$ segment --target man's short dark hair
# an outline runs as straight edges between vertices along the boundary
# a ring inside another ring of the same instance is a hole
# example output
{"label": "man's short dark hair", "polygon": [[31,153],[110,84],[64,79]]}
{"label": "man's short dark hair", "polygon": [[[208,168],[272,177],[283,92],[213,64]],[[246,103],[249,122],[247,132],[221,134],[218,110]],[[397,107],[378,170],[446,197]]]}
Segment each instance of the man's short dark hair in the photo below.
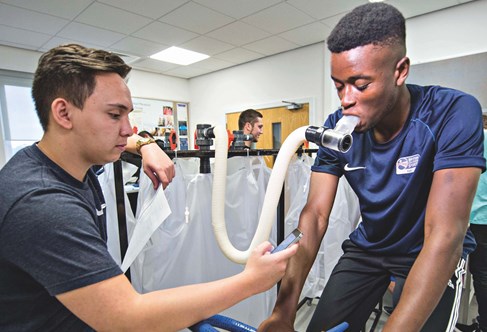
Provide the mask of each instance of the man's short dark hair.
{"label": "man's short dark hair", "polygon": [[51,104],[56,98],[62,97],[77,107],[82,109],[85,101],[93,92],[95,88],[95,75],[102,73],[116,73],[124,79],[132,69],[117,55],[106,51],[89,48],[75,44],[69,44],[56,47],[46,52],[40,57],[37,69],[34,76],[32,91],[32,95],[35,103],[36,109],[42,127],[46,132],[48,125],[49,115]]}
{"label": "man's short dark hair", "polygon": [[384,3],[368,3],[357,7],[342,18],[333,30],[327,40],[328,49],[333,53],[338,53],[371,44],[380,46],[393,45],[398,45],[403,46],[405,51],[405,41],[406,35],[405,20],[401,12],[394,7]]}
{"label": "man's short dark hair", "polygon": [[259,112],[253,109],[247,109],[240,114],[238,122],[239,128],[239,130],[243,130],[244,127],[247,122],[251,123],[252,127],[256,121],[257,123],[257,118],[263,118],[263,115]]}

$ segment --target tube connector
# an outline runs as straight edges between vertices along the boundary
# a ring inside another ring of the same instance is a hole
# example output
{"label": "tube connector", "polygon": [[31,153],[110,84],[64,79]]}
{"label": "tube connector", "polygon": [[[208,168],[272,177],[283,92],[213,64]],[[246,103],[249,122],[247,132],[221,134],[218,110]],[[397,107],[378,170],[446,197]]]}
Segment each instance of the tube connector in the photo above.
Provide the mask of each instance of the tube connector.
{"label": "tube connector", "polygon": [[326,127],[320,127],[310,126],[306,129],[305,134],[306,140],[314,143],[322,147],[330,148],[330,149],[344,153],[348,152],[351,147],[353,142],[352,133],[359,120],[359,118],[355,116],[343,116],[338,122],[334,130]]}
{"label": "tube connector", "polygon": [[234,130],[233,132],[234,138],[231,147],[234,150],[240,150],[246,148],[245,141],[253,141],[253,135],[249,134],[245,134],[244,135],[243,130]]}
{"label": "tube connector", "polygon": [[212,138],[215,138],[214,132],[214,127],[208,124],[197,124],[196,129],[196,133],[195,142],[201,149],[202,150],[209,150],[211,145],[213,145],[213,141]]}

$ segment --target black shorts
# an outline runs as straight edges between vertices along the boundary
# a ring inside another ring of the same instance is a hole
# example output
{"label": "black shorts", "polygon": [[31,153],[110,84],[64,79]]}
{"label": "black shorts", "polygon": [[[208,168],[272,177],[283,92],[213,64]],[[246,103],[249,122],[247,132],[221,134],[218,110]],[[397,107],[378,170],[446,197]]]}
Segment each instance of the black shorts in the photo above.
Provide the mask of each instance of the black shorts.
{"label": "black shorts", "polygon": [[[360,331],[365,325],[372,311],[384,294],[393,276],[396,282],[394,293],[399,296],[407,276],[415,260],[417,255],[388,256],[367,253],[353,244],[350,240],[346,240],[342,245],[344,253],[335,267],[326,285],[307,330],[309,332],[316,332],[325,331],[343,322],[347,322],[350,326],[347,331]],[[451,279],[440,302],[426,323],[422,330],[430,332],[453,331],[458,315],[463,279],[465,272],[465,260],[461,259],[455,273]]]}

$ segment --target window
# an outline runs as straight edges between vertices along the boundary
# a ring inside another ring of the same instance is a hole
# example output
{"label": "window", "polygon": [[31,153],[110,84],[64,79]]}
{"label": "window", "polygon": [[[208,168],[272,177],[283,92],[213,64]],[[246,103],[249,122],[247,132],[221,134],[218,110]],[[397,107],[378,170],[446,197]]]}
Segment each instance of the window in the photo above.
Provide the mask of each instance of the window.
{"label": "window", "polygon": [[0,120],[0,168],[21,148],[37,141],[42,137],[43,131],[37,116],[31,95],[32,75],[8,71],[0,71],[0,109],[1,113]]}
{"label": "window", "polygon": [[272,123],[272,135],[273,149],[280,149],[282,144],[281,139],[281,123]]}

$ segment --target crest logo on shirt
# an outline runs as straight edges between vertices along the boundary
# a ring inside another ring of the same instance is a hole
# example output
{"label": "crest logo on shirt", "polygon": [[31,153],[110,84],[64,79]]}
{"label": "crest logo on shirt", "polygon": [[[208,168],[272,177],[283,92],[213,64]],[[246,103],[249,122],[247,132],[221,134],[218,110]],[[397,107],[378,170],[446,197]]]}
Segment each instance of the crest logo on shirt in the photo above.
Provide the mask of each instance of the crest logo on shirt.
{"label": "crest logo on shirt", "polygon": [[400,175],[401,174],[409,174],[414,172],[418,163],[420,157],[419,153],[415,155],[409,156],[399,158],[396,163],[396,174]]}

